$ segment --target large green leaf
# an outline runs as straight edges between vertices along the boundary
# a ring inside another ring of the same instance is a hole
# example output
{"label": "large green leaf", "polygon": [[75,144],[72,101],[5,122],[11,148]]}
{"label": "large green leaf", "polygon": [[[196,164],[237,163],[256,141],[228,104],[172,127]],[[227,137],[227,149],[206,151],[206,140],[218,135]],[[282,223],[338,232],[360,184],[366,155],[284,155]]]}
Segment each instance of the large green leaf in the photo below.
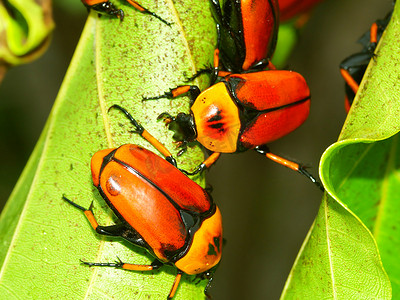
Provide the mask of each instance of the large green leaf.
{"label": "large green leaf", "polygon": [[[105,225],[113,222],[113,215],[91,183],[90,160],[95,151],[128,143],[136,143],[152,149],[148,143],[131,131],[132,127],[124,116],[118,111],[106,112],[111,105],[118,104],[124,107],[156,137],[176,154],[177,150],[171,139],[172,134],[162,123],[156,121],[157,116],[165,110],[173,114],[189,109],[188,100],[184,97],[173,101],[165,100],[141,102],[142,96],[158,95],[185,81],[184,73],[193,74],[196,70],[211,62],[215,41],[215,26],[208,8],[208,0],[196,0],[189,6],[179,1],[141,1],[141,3],[174,24],[170,27],[148,15],[141,14],[124,2],[115,1],[127,14],[123,22],[93,13],[89,17],[73,59],[51,113],[41,139],[2,216],[0,231],[2,239],[0,289],[1,299],[77,299],[81,298],[100,299],[108,298],[127,299],[142,299],[152,297],[166,298],[177,270],[166,266],[159,271],[148,273],[132,272],[110,268],[90,268],[80,264],[79,259],[96,262],[111,262],[118,257],[127,262],[144,264],[152,262],[152,257],[136,247],[96,235],[81,212],[61,200],[63,194],[79,204],[87,208],[94,199],[94,212],[100,224]],[[197,299],[202,297],[205,281],[198,285],[192,283],[193,277],[185,276],[175,299]],[[192,148],[177,160],[180,167],[191,169],[203,159],[199,148]],[[204,87],[205,82],[196,82]]]}
{"label": "large green leaf", "polygon": [[320,174],[327,191],[316,219],[305,241],[286,284],[282,299],[326,298],[341,299],[390,299],[392,285],[393,299],[400,299],[400,264],[397,257],[400,252],[400,201],[400,179],[399,175],[400,163],[400,150],[398,134],[400,127],[400,85],[399,80],[400,46],[398,39],[400,32],[399,20],[400,5],[396,5],[392,19],[376,51],[376,57],[372,59],[338,141],[326,150],[321,160]]}

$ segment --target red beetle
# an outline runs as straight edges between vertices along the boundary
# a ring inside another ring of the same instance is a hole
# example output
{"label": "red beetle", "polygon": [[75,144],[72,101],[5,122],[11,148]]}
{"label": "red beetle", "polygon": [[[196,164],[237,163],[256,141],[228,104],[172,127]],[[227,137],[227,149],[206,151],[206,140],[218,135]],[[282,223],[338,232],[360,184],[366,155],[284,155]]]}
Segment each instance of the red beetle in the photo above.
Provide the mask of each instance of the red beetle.
{"label": "red beetle", "polygon": [[279,24],[279,10],[276,0],[230,0],[224,1],[222,9],[218,0],[211,0],[211,6],[214,17],[217,23],[219,55],[223,70],[234,73],[242,73],[243,71],[264,69],[268,64],[271,57],[275,49]]}
{"label": "red beetle", "polygon": [[175,131],[174,137],[183,148],[178,155],[185,151],[188,142],[197,141],[207,149],[213,152],[205,161],[196,168],[194,172],[188,174],[193,175],[209,167],[217,160],[221,153],[233,153],[253,149],[270,159],[299,172],[305,175],[322,189],[318,181],[300,165],[273,154],[269,150],[266,144],[282,137],[299,127],[308,117],[310,105],[310,93],[307,83],[299,73],[280,70],[271,70],[258,72],[228,75],[201,93],[197,86],[190,85],[180,86],[163,95],[145,99],[174,98],[188,92],[192,101],[190,114],[180,113],[175,117],[167,113],[160,114],[159,118],[164,118],[169,125],[170,129]]}
{"label": "red beetle", "polygon": [[199,70],[196,74],[188,79],[189,82],[204,73],[212,73],[211,83],[215,82],[218,76],[222,77],[232,73],[240,73],[261,70],[266,68],[275,69],[270,60],[274,51],[276,46],[279,23],[279,10],[276,0],[225,0],[221,9],[220,0],[210,0],[212,13],[217,24],[217,30],[218,38],[217,47],[214,54],[214,68],[207,68]]}
{"label": "red beetle", "polygon": [[151,265],[141,265],[126,263],[119,260],[113,263],[100,263],[82,262],[90,266],[106,266],[138,271],[151,271],[159,268],[164,264],[174,265],[178,270],[176,278],[167,299],[174,297],[183,272],[190,275],[199,274],[208,275],[221,260],[222,240],[222,221],[220,211],[208,193],[174,166],[175,162],[168,150],[146,131],[122,108],[118,106],[113,106],[123,111],[130,119],[138,132],[169,158],[169,162],[150,151],[136,145],[127,144],[115,149],[108,149],[99,151],[92,157],[91,166],[93,182],[108,205],[120,221],[119,225],[101,226],[97,223],[92,211],[92,203],[88,210],[64,197],[66,201],[84,212],[92,227],[98,234],[121,237],[133,244],[147,249],[156,259]]}
{"label": "red beetle", "polygon": [[[108,15],[115,16],[121,19],[121,21],[122,21],[124,17],[124,13],[122,9],[118,9],[113,3],[107,0],[81,0],[84,5],[89,9],[92,9],[100,13]],[[155,17],[164,23],[168,25],[172,25],[169,23],[153,12],[152,12],[145,8],[135,1],[133,0],[125,0],[129,3],[135,8],[141,12],[152,16]]]}

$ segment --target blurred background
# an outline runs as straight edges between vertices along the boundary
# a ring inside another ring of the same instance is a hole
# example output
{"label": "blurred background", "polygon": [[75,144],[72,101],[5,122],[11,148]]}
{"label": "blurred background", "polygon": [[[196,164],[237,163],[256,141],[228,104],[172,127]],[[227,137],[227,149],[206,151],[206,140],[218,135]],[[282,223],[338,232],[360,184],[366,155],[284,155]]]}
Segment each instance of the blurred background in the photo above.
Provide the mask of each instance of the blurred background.
{"label": "blurred background", "polygon": [[[278,299],[297,254],[318,210],[322,193],[302,176],[269,161],[252,151],[243,154],[222,156],[206,177],[213,190],[212,195],[220,206],[224,219],[224,235],[227,241],[220,267],[216,274],[210,291],[214,299]],[[270,145],[272,152],[302,162],[310,167],[309,171],[317,175],[320,156],[328,146],[336,141],[346,116],[343,103],[344,95],[344,85],[340,75],[338,65],[347,56],[362,49],[356,41],[376,19],[383,18],[392,6],[392,0],[324,0],[314,11],[308,23],[302,31],[298,44],[288,62],[288,67],[302,74],[308,82],[312,93],[311,113],[305,124],[293,133]],[[63,79],[87,16],[86,9],[76,0],[54,0],[54,17],[56,25],[50,48],[40,59],[30,64],[10,69],[0,87],[0,155],[2,159],[0,171],[0,210],[6,202],[41,132]]]}

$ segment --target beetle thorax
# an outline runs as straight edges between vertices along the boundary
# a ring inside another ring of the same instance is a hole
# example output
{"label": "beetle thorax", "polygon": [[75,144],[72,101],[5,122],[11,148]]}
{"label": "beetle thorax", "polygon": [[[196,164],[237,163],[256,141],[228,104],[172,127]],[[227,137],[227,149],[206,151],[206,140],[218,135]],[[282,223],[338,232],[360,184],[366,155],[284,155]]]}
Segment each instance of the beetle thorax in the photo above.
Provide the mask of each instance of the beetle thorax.
{"label": "beetle thorax", "polygon": [[203,221],[202,225],[194,235],[192,243],[186,254],[175,263],[177,268],[190,275],[203,273],[216,265],[221,260],[222,240],[222,220],[219,208],[217,206],[215,213],[209,218]]}
{"label": "beetle thorax", "polygon": [[221,82],[214,85],[200,94],[194,103],[191,108],[193,114],[197,135],[197,140],[206,148],[214,152],[229,153],[236,152],[237,146],[237,142],[241,126],[238,107],[233,100],[224,82]]}

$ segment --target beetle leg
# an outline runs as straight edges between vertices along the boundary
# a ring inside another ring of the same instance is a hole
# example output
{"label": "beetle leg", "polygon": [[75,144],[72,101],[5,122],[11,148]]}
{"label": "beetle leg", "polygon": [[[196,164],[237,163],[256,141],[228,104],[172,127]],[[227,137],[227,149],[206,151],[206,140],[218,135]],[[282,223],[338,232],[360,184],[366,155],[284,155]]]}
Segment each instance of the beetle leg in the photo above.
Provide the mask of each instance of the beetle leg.
{"label": "beetle leg", "polygon": [[181,169],[179,170],[182,171],[184,174],[189,175],[195,175],[203,171],[208,168],[215,163],[220,156],[221,153],[217,152],[214,152],[205,160],[198,166],[197,166],[193,172],[189,172],[185,170]]}
{"label": "beetle leg", "polygon": [[[92,9],[102,14],[119,17],[121,21],[124,19],[124,13],[122,9],[117,9],[115,5],[111,2],[107,0],[83,0],[84,5],[89,9]],[[170,27],[172,23],[168,22],[153,12],[150,11],[139,4],[136,1],[132,0],[125,0],[130,4],[136,9],[142,13],[151,15],[152,16],[158,19]]]}
{"label": "beetle leg", "polygon": [[132,227],[128,227],[123,224],[118,224],[106,226],[102,226],[98,225],[97,221],[94,216],[92,210],[93,204],[93,200],[88,210],[70,200],[64,196],[62,198],[70,204],[82,211],[83,211],[89,222],[94,230],[99,234],[107,236],[121,237],[135,245],[143,248],[147,248],[147,244],[139,234]]}
{"label": "beetle leg", "polygon": [[375,49],[378,41],[378,25],[375,21],[371,26],[370,31],[370,40],[371,46],[370,44],[369,48]]}
{"label": "beetle leg", "polygon": [[[187,78],[187,81],[191,81],[193,80],[202,74],[207,73],[211,74],[210,86],[211,85],[213,85],[216,81],[218,77],[224,77],[232,73],[228,72],[219,70],[219,54],[220,34],[220,24],[217,20],[216,28],[217,26],[217,46],[215,50],[214,49],[213,63],[213,67],[209,67],[205,69],[200,69],[196,74],[189,78]],[[218,6],[219,8],[219,3],[217,4],[213,4]]]}
{"label": "beetle leg", "polygon": [[172,23],[168,22],[153,12],[150,11],[139,4],[135,1],[131,0],[125,0],[142,13],[151,15],[152,16],[158,19],[164,23],[169,26],[171,26]]}
{"label": "beetle leg", "polygon": [[[102,0],[94,1],[83,0],[84,5],[89,9],[87,10],[91,9],[96,11],[102,14],[105,14],[111,16],[115,16],[121,20],[121,22],[124,18],[124,13],[122,9],[117,9],[115,5],[109,1],[108,0],[100,1]],[[93,4],[88,4],[91,3]]]}
{"label": "beetle leg", "polygon": [[176,276],[173,284],[169,294],[167,298],[168,299],[172,299],[174,296],[181,280],[182,275],[182,271],[178,271],[178,272]]}
{"label": "beetle leg", "polygon": [[90,207],[87,209],[81,206],[70,200],[64,196],[62,198],[70,204],[82,211],[83,211],[90,224],[95,231],[100,234],[110,236],[121,236],[124,231],[125,227],[125,226],[121,224],[106,226],[99,226],[99,225],[93,213],[93,200],[91,203]]}
{"label": "beetle leg", "polygon": [[212,68],[211,66],[207,67],[205,65],[205,67],[197,71],[196,74],[192,75],[191,77],[187,77],[186,80],[186,82],[188,82],[192,81],[201,75],[207,73],[207,74],[211,74],[212,72]]}
{"label": "beetle leg", "polygon": [[[127,263],[122,262],[120,258],[117,255],[117,259],[115,262],[111,263],[97,263],[82,261],[81,259],[81,264],[87,265],[91,267],[93,266],[106,267],[112,267],[120,269],[135,271],[151,271],[159,269],[163,264],[161,261],[157,260],[153,261],[153,263],[149,265],[143,265]],[[173,284],[167,299],[172,299],[174,296],[181,280],[182,275],[182,271],[178,270],[178,272],[176,276]]]}
{"label": "beetle leg", "polygon": [[144,97],[143,100],[155,100],[163,98],[172,99],[184,94],[189,93],[189,97],[192,103],[194,102],[197,97],[200,93],[200,90],[198,86],[192,85],[182,85],[170,90],[169,92],[166,92],[162,95],[150,97]]}
{"label": "beetle leg", "polygon": [[139,134],[150,143],[159,151],[164,155],[166,160],[176,167],[177,165],[176,161],[173,157],[172,155],[166,147],[154,137],[146,130],[145,130],[143,126],[138,123],[127,110],[118,105],[114,105],[109,108],[110,111],[114,107],[115,108],[121,111],[125,114],[132,124],[136,129],[135,133]]}
{"label": "beetle leg", "polygon": [[111,267],[123,269],[127,270],[140,271],[150,271],[159,269],[163,264],[160,261],[156,260],[150,265],[142,265],[126,263],[122,262],[118,256],[117,259],[114,263],[98,263],[82,261],[81,259],[81,263],[90,266]]}
{"label": "beetle leg", "polygon": [[345,81],[355,94],[357,93],[359,86],[359,85],[350,74],[348,71],[342,68],[340,70],[341,74]]}
{"label": "beetle leg", "polygon": [[255,148],[256,151],[261,154],[266,156],[269,159],[286,167],[287,167],[304,175],[321,190],[324,191],[323,185],[301,165],[299,164],[284,158],[276,155],[270,152],[269,148],[267,146],[263,145],[264,146],[259,146]]}

